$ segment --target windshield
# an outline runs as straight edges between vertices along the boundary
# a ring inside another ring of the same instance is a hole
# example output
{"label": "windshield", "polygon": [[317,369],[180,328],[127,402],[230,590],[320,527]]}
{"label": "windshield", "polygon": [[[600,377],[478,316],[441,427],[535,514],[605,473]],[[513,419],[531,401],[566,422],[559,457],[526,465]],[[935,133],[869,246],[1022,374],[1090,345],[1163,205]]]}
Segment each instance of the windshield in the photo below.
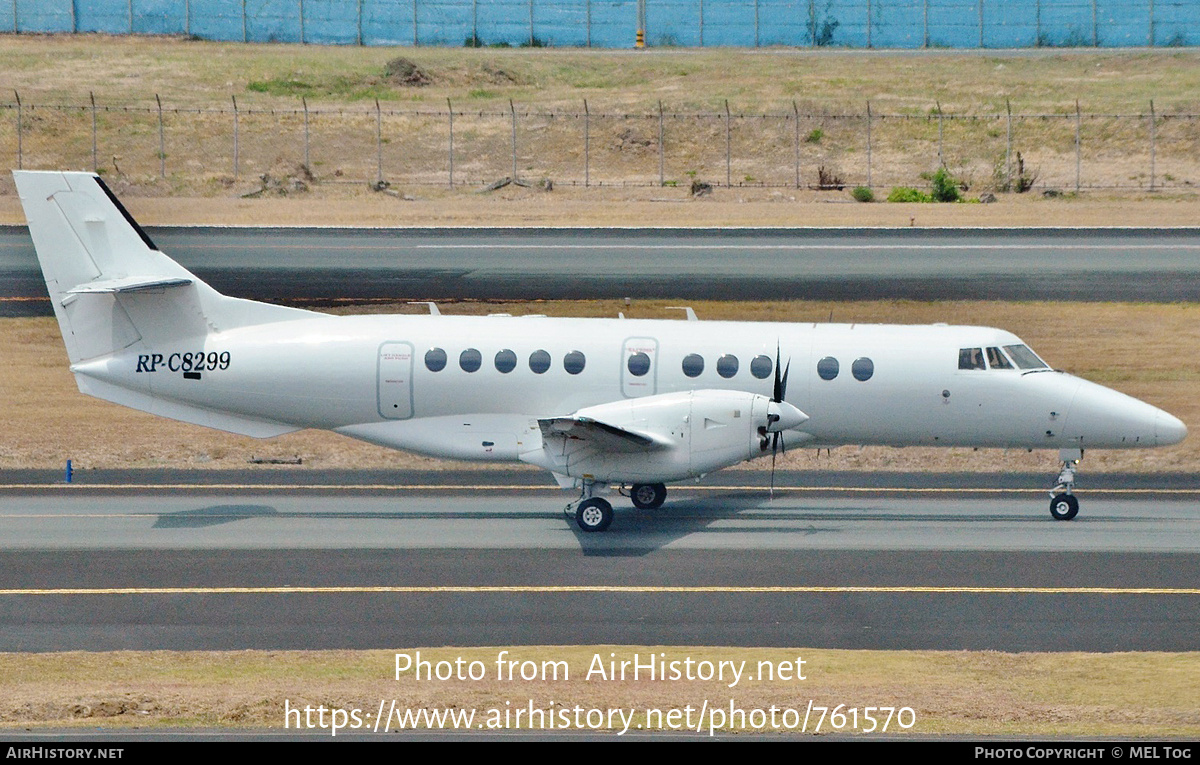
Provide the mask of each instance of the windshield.
{"label": "windshield", "polygon": [[1005,350],[1018,367],[1023,370],[1042,369],[1049,369],[1050,367],[1043,361],[1029,348],[1025,344],[1004,346]]}

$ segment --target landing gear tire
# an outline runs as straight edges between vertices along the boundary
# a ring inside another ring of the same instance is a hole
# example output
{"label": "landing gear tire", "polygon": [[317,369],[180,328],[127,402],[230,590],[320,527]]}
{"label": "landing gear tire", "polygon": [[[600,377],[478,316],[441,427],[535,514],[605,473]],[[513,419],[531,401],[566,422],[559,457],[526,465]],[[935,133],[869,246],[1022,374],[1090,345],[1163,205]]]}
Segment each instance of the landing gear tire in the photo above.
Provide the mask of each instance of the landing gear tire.
{"label": "landing gear tire", "polygon": [[633,504],[637,509],[648,510],[657,509],[664,504],[667,492],[665,485],[657,482],[656,484],[633,484],[630,495]]}
{"label": "landing gear tire", "polygon": [[584,532],[601,532],[606,530],[613,521],[614,513],[611,504],[603,498],[593,497],[580,502],[577,508],[575,518],[578,527]]}
{"label": "landing gear tire", "polygon": [[1079,508],[1079,503],[1075,496],[1068,494],[1061,494],[1052,498],[1050,504],[1050,512],[1054,519],[1062,521],[1068,521],[1073,519],[1077,515]]}

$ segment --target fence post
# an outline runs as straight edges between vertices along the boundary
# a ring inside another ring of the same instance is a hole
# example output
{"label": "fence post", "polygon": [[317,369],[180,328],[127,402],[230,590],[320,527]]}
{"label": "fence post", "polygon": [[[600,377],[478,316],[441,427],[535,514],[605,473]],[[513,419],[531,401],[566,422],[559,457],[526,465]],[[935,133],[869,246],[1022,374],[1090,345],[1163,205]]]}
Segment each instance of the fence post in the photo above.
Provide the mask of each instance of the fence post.
{"label": "fence post", "polygon": [[376,122],[377,168],[377,184],[382,184],[383,180],[382,159],[382,121],[381,110],[378,98],[375,99],[376,113]]}
{"label": "fence post", "polygon": [[517,120],[514,103],[510,98],[511,129],[512,135],[512,178],[514,182],[518,180],[517,161]]}
{"label": "fence post", "polygon": [[1093,47],[1099,47],[1098,34],[1097,11],[1097,0],[1092,0],[1091,4],[1092,18],[1092,29]]}
{"label": "fence post", "polygon": [[239,117],[236,96],[231,96],[233,107],[233,173],[235,181],[238,179],[239,159]]}
{"label": "fence post", "polygon": [[1034,43],[1035,47],[1040,47],[1043,45],[1043,41],[1041,27],[1041,0],[1036,0],[1035,7],[1035,39]]}
{"label": "fence post", "polygon": [[306,98],[302,96],[302,102],[304,119],[303,123],[304,127],[304,164],[306,169],[311,173],[310,150],[310,139],[309,112],[307,105]]}
{"label": "fence post", "polygon": [[938,163],[939,167],[945,167],[944,150],[943,112],[940,106],[940,101],[935,101],[938,115]]}
{"label": "fence post", "polygon": [[19,33],[19,26],[18,22],[19,18],[17,4],[17,0],[12,0],[13,14],[13,24],[12,31],[15,35]]}
{"label": "fence post", "polygon": [[1154,192],[1156,183],[1156,124],[1154,104],[1152,98],[1150,101],[1150,190]]}
{"label": "fence post", "polygon": [[924,0],[923,7],[923,47],[927,49],[930,47],[929,26],[928,11],[929,13],[929,0]]}
{"label": "fence post", "polygon": [[869,99],[866,104],[867,108],[867,188],[873,188],[872,169],[872,113]]}
{"label": "fence post", "polygon": [[419,37],[418,32],[418,0],[413,0],[412,5],[412,21],[413,45],[414,47],[418,46]]}
{"label": "fence post", "polygon": [[659,176],[659,183],[660,187],[665,186],[664,163],[664,122],[663,107],[661,99],[658,104],[659,109],[658,130]]}
{"label": "fence post", "polygon": [[299,20],[300,44],[306,44],[305,27],[305,21],[304,0],[298,0],[299,16]]}
{"label": "fence post", "polygon": [[533,0],[528,0],[529,33],[529,43],[530,47],[534,46],[535,35],[534,26],[534,4]]}
{"label": "fence post", "polygon": [[1155,28],[1154,5],[1154,0],[1149,0],[1149,12],[1148,35],[1148,44],[1151,48],[1155,47]]}
{"label": "fence post", "polygon": [[363,0],[358,0],[357,5],[357,45],[361,47],[363,44]]}
{"label": "fence post", "polygon": [[155,96],[157,105],[158,119],[159,145],[160,171],[160,177],[165,179],[165,151],[164,128],[163,116],[161,100],[157,92]]}
{"label": "fence post", "polygon": [[17,104],[17,113],[18,117],[17,124],[17,149],[18,169],[23,169],[23,115],[22,104],[18,92],[14,89],[14,93]]}
{"label": "fence post", "polygon": [[699,0],[699,17],[698,21],[699,43],[699,47],[704,47],[704,0]]}
{"label": "fence post", "polygon": [[759,0],[755,0],[754,5],[754,47],[756,48],[760,47],[760,28],[759,5]]}
{"label": "fence post", "polygon": [[78,33],[78,23],[77,14],[74,1],[69,4],[71,13],[71,17],[72,33]]}
{"label": "fence post", "polygon": [[871,0],[867,0],[866,9],[866,45],[868,49],[872,48],[872,4]]}
{"label": "fence post", "polygon": [[978,0],[978,13],[979,35],[979,43],[978,48],[983,49],[984,47],[984,28],[983,5],[984,0]]}
{"label": "fence post", "polygon": [[449,121],[449,186],[452,190],[454,186],[454,137],[453,114],[453,109],[451,99],[447,98]]}
{"label": "fence post", "polygon": [[243,43],[247,42],[248,37],[247,32],[247,13],[246,0],[242,0],[241,7],[242,5],[242,29]]}
{"label": "fence post", "polygon": [[1006,157],[1005,180],[1007,189],[1011,191],[1013,189],[1012,182],[1012,164],[1013,142],[1011,100],[1006,98]]}
{"label": "fence post", "polygon": [[1079,110],[1079,98],[1075,98],[1075,192],[1078,193],[1080,185],[1080,171],[1082,167],[1081,147],[1084,140],[1080,127],[1081,117]]}
{"label": "fence post", "polygon": [[91,103],[91,124],[93,171],[98,173],[97,127],[97,109],[93,91],[89,91]]}
{"label": "fence post", "polygon": [[591,0],[586,0],[586,47],[590,48],[592,45],[592,9]]}
{"label": "fence post", "polygon": [[185,0],[184,6],[185,36],[191,36],[190,27],[190,0]]}
{"label": "fence post", "polygon": [[728,101],[726,98],[725,102],[726,126],[725,136],[726,140],[726,153],[727,187],[731,187],[731,119]]}
{"label": "fence post", "polygon": [[587,101],[584,98],[584,146],[585,168],[585,187],[590,186],[590,114]]}
{"label": "fence post", "polygon": [[797,103],[793,99],[794,133],[794,162],[795,188],[800,189],[800,120]]}
{"label": "fence post", "polygon": [[133,0],[127,0],[127,10],[128,28],[129,34],[133,34],[134,30],[133,23],[134,18],[133,15]]}

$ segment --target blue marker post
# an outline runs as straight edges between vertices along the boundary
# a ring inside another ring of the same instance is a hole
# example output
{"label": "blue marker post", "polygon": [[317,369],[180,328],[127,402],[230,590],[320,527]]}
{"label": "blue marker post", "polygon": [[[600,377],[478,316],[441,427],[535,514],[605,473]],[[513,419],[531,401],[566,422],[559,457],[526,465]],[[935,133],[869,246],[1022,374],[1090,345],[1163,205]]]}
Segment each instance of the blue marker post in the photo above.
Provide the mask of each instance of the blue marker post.
{"label": "blue marker post", "polygon": [[73,475],[72,461],[69,458],[66,462],[66,465],[64,479],[65,483],[71,483]]}

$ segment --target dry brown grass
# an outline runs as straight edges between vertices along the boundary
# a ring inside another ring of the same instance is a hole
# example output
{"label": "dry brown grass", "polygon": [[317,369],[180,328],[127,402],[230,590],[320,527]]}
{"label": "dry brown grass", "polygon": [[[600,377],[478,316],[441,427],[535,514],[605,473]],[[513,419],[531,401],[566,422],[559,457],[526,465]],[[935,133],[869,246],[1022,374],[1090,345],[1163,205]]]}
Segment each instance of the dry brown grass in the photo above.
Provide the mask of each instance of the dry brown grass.
{"label": "dry brown grass", "polygon": [[[480,681],[395,680],[394,652],[175,652],[0,655],[0,726],[159,726],[170,725],[283,728],[285,698],[291,707],[359,708],[374,715],[381,699],[405,707],[474,709],[481,717],[491,708],[539,707],[668,708],[728,706],[731,699],[741,709],[798,708],[802,716],[810,699],[819,707],[909,706],[916,712],[917,725],[908,733],[951,735],[1103,736],[1195,738],[1200,732],[1200,662],[1195,654],[1007,654],[991,652],[914,652],[613,646],[577,647],[546,646],[510,649],[509,660],[566,661],[570,668],[569,681],[498,681],[494,675],[498,648],[423,648],[422,660],[482,660],[489,677]],[[804,658],[805,681],[754,681],[746,677],[733,689],[717,681],[609,681],[585,679],[594,656],[631,660],[634,653],[676,659],[747,661],[747,668]]]}
{"label": "dry brown grass", "polygon": [[[255,187],[259,173],[281,171],[302,161],[302,117],[293,113],[304,96],[314,111],[310,163],[320,180],[316,196],[347,197],[376,177],[374,99],[398,114],[384,116],[383,174],[412,195],[428,194],[447,181],[447,99],[455,105],[456,179],[476,187],[511,173],[509,101],[519,110],[517,174],[530,179],[551,178],[559,185],[583,180],[582,106],[587,100],[591,113],[592,182],[656,184],[658,177],[658,107],[667,113],[663,144],[666,180],[686,187],[692,178],[725,183],[725,102],[732,111],[730,180],[736,184],[793,184],[794,122],[753,116],[803,114],[802,136],[821,130],[821,138],[800,146],[802,187],[814,183],[818,166],[828,166],[854,185],[866,180],[865,106],[900,119],[874,121],[871,177],[876,187],[923,184],[919,176],[940,164],[936,109],[966,118],[945,123],[942,161],[977,192],[993,187],[1007,146],[1006,103],[1011,99],[1016,115],[1013,143],[1047,186],[1074,188],[1074,112],[1076,98],[1086,113],[1133,115],[1129,118],[1087,117],[1082,124],[1083,185],[1147,188],[1150,178],[1148,108],[1152,98],[1160,115],[1196,112],[1200,70],[1197,53],[1106,51],[902,54],[796,50],[658,50],[646,52],[583,50],[403,49],[433,80],[425,88],[391,84],[382,75],[395,49],[218,43],[155,38],[0,35],[0,70],[27,104],[87,104],[93,91],[101,106],[152,108],[156,92],[166,103],[167,178],[159,179],[156,113],[99,112],[99,168],[134,193],[153,196],[234,197]],[[28,168],[91,167],[90,112],[26,110],[24,146]],[[1157,129],[1155,183],[1189,195],[1200,182],[1200,125],[1195,120],[1161,119]],[[239,178],[233,178],[232,114],[174,113],[172,109],[229,109],[235,96],[241,109],[276,113],[244,114],[240,122]],[[0,150],[15,155],[15,115],[7,110],[0,122]],[[664,190],[647,188],[624,193],[643,200]],[[808,196],[798,189],[782,189],[779,198]],[[11,194],[11,181],[0,178],[0,192]],[[827,192],[821,196],[845,201],[846,192]]]}
{"label": "dry brown grass", "polygon": [[[154,417],[83,396],[76,391],[54,319],[5,319],[0,324],[0,392],[9,404],[0,413],[0,467],[59,467],[70,457],[78,468],[154,467],[241,468],[252,456],[285,458],[299,455],[309,468],[427,468],[458,465],[379,448],[325,432],[307,431],[264,441],[235,436]],[[1200,425],[1200,402],[1195,393],[1200,374],[1200,358],[1190,351],[1200,344],[1200,305],[1071,304],[1068,311],[1057,305],[1020,303],[879,301],[867,302],[692,303],[702,318],[760,321],[824,321],[832,314],[835,321],[875,323],[951,323],[996,326],[1016,332],[1054,365],[1132,395],[1172,412],[1196,432]],[[1034,471],[1053,469],[1054,456],[1044,452],[927,448],[843,447],[827,455],[797,450],[783,455],[781,467],[803,469]],[[671,317],[678,313],[664,310],[672,301],[639,301],[629,309],[617,301],[526,303],[460,303],[444,305],[445,313],[546,313],[551,315],[614,316],[623,309],[632,318]],[[1083,467],[1086,471],[1200,471],[1200,440],[1193,438],[1165,450],[1089,451]],[[407,305],[344,309],[340,312],[383,311],[410,312],[418,309]]]}

